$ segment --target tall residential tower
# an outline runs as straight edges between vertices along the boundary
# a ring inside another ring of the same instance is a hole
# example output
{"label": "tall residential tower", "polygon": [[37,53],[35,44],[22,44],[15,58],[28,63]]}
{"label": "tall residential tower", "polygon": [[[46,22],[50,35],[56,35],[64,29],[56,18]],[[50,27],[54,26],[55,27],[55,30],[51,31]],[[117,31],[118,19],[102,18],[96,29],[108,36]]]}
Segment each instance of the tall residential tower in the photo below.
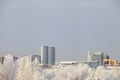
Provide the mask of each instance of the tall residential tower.
{"label": "tall residential tower", "polygon": [[50,47],[49,50],[49,65],[55,65],[55,47]]}
{"label": "tall residential tower", "polygon": [[41,64],[44,65],[48,66],[48,46],[41,46]]}
{"label": "tall residential tower", "polygon": [[41,64],[46,66],[50,66],[55,65],[55,47],[41,46]]}

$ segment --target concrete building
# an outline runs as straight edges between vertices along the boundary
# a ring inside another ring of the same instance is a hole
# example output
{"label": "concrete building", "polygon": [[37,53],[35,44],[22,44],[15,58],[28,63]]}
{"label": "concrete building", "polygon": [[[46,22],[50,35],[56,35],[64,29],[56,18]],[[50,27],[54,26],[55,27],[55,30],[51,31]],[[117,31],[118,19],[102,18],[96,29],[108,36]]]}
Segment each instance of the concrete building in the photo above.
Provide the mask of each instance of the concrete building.
{"label": "concrete building", "polygon": [[41,59],[41,64],[47,66],[48,66],[48,46],[41,46],[41,55],[40,53]]}
{"label": "concrete building", "polygon": [[82,63],[88,64],[90,67],[95,68],[98,66],[103,66],[104,64],[104,60],[103,62],[104,57],[103,52],[93,52],[95,53],[88,52],[88,61]]}
{"label": "concrete building", "polygon": [[41,65],[48,66],[56,65],[55,64],[55,47],[41,46]]}
{"label": "concrete building", "polygon": [[104,64],[103,63],[104,55],[103,57],[103,52],[95,52],[95,53],[91,55],[91,61],[95,61],[99,63],[98,64],[99,66],[103,66]]}
{"label": "concrete building", "polygon": [[109,59],[111,58],[107,55],[104,55],[104,59],[103,59],[105,67],[106,66],[119,66],[119,62],[118,61],[114,59]]}
{"label": "concrete building", "polygon": [[104,59],[104,64],[107,66],[119,66],[119,64],[117,60],[109,59]]}
{"label": "concrete building", "polygon": [[91,65],[95,67],[98,66],[119,66],[119,62],[117,60],[111,59],[110,59],[109,55],[104,55],[103,52],[94,52],[92,55],[89,51],[88,53],[88,62],[84,62],[87,64],[90,66],[91,66]]}
{"label": "concrete building", "polygon": [[55,47],[50,47],[49,50],[49,65],[52,66],[50,65],[55,65]]}

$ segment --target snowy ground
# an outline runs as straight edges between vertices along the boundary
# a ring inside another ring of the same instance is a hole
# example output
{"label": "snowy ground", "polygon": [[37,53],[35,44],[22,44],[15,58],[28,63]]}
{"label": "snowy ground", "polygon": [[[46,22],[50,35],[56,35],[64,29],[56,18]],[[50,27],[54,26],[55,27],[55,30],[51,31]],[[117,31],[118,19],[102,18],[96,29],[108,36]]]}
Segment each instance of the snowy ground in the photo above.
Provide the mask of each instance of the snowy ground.
{"label": "snowy ground", "polygon": [[3,64],[0,64],[0,80],[120,80],[120,70],[118,69],[107,69],[103,67],[98,67],[97,69],[93,69],[86,65],[80,64],[73,66],[60,67],[46,68],[40,67],[37,61],[37,60],[33,62],[30,61],[28,57],[23,57],[14,62],[12,58],[11,59],[10,55],[6,55],[8,56],[5,56],[4,66]]}

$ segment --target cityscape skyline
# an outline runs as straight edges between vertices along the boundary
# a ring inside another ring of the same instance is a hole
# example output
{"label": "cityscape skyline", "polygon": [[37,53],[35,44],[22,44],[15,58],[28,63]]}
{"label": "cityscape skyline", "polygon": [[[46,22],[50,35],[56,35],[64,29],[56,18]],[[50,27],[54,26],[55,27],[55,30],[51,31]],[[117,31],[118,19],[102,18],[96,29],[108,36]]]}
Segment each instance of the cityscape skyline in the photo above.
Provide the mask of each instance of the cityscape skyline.
{"label": "cityscape skyline", "polygon": [[[45,46],[41,46],[40,51],[40,53],[38,54],[33,54],[25,55],[15,56],[19,58],[21,57],[28,56],[34,57],[35,60],[35,57],[39,57],[38,55],[40,55],[40,59],[41,64],[44,65],[48,66],[49,65],[54,65],[56,61],[57,62],[60,61],[64,61],[66,60],[59,59],[61,60],[56,59],[56,52],[55,47]],[[81,58],[74,60],[75,59],[67,60],[66,61],[85,61],[87,59],[88,62],[91,61],[91,56],[90,58],[91,54],[91,53],[98,54],[104,54],[104,52],[102,51],[93,51],[95,52],[91,51],[88,51],[88,52],[87,56],[86,54],[87,58],[83,60]],[[105,53],[104,58],[106,55],[106,58],[110,59],[108,58],[114,58],[110,60],[114,60],[118,61],[120,59],[117,59],[113,57],[112,57]],[[0,55],[1,57],[4,57],[6,55],[1,55],[3,56]],[[13,55],[11,54],[5,54],[8,55]],[[79,56],[80,56],[80,55],[79,54]],[[38,58],[38,59],[39,59],[39,58]]]}
{"label": "cityscape skyline", "polygon": [[[4,56],[0,56],[0,64],[5,64],[6,61],[8,61],[8,59],[11,59],[14,63],[17,59],[18,62],[21,58],[25,58],[24,59],[28,57],[28,58],[31,64],[32,63],[36,63],[43,67],[50,67],[54,66],[67,65],[71,65],[82,64],[86,64],[90,67],[95,69],[100,66],[107,67],[109,67],[120,68],[120,62],[116,59],[111,59],[109,55],[104,54],[104,52],[92,52],[88,51],[87,60],[81,61],[83,60],[72,61],[74,60],[68,61],[62,61],[56,62],[55,51],[55,47],[43,46],[41,46],[41,51],[40,55],[34,55],[32,54],[27,56],[23,56],[19,58],[10,54]],[[7,56],[8,58],[6,58]]]}
{"label": "cityscape skyline", "polygon": [[21,0],[8,0],[10,1],[1,0],[0,3],[0,52],[0,56],[6,55],[7,54],[11,54],[17,56],[35,54],[40,54],[40,45],[42,45],[55,46],[57,55],[56,56],[56,61],[67,60],[86,60],[86,55],[87,51],[91,51],[93,52],[97,51],[101,51],[111,56],[112,59],[116,59],[120,61],[120,36],[119,38],[120,30],[120,1],[108,0],[96,0],[98,1],[93,0],[89,1],[90,0],[74,0],[76,1],[68,0],[60,0],[56,1],[54,0],[50,1],[46,0],[36,0],[32,1],[32,0],[27,1]]}

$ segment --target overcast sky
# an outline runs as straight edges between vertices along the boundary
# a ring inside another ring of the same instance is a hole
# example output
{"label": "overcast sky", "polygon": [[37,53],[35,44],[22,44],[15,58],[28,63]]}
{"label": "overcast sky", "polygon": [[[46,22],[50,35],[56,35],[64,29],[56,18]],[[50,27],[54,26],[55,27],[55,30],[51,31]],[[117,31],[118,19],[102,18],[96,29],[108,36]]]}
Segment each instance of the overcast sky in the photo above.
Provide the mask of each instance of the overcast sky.
{"label": "overcast sky", "polygon": [[2,56],[7,54],[11,54],[17,56],[35,54],[40,54],[40,46],[43,45],[53,46],[56,47],[56,57],[57,61],[70,60],[86,60],[87,56],[87,52],[90,51],[94,52],[95,51],[102,51],[106,54],[110,55],[110,58],[115,59],[113,58],[120,60],[120,0],[0,0],[0,55]]}

